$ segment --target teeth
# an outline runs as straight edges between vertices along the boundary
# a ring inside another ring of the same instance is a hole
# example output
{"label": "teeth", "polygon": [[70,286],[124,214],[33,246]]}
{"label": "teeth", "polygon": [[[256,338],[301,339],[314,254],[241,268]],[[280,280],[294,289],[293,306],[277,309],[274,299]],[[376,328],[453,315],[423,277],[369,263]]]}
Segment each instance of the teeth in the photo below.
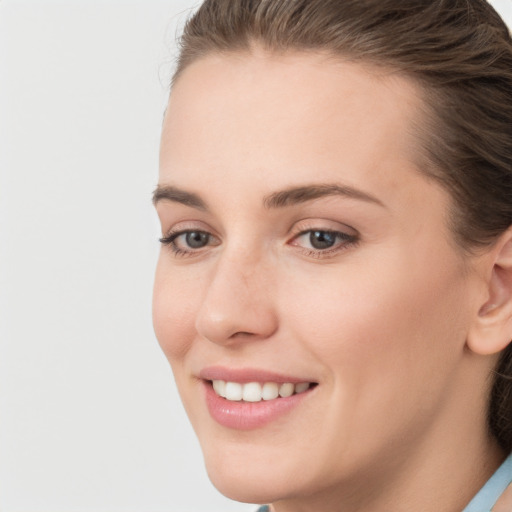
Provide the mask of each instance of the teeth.
{"label": "teeth", "polygon": [[243,385],[243,392],[242,396],[244,401],[252,402],[256,402],[261,401],[262,395],[262,387],[259,383],[253,382],[255,383],[247,383]]}
{"label": "teeth", "polygon": [[225,387],[225,395],[226,393],[225,399],[233,401],[238,401],[242,400],[243,394],[243,388],[241,384],[234,382],[226,382]]}
{"label": "teeth", "polygon": [[291,396],[294,392],[294,385],[290,383],[284,383],[280,386],[279,391],[280,398],[281,397],[287,397]]}
{"label": "teeth", "polygon": [[290,383],[286,383],[278,384],[274,382],[267,382],[262,384],[257,382],[246,383],[228,382],[221,380],[212,380],[214,390],[217,395],[232,401],[260,402],[262,400],[272,400],[280,397],[284,398],[307,391],[310,387],[310,383],[304,382],[296,384]]}
{"label": "teeth", "polygon": [[265,400],[271,400],[277,398],[279,395],[279,387],[276,383],[270,382],[263,384],[262,393],[262,399]]}
{"label": "teeth", "polygon": [[226,396],[226,392],[225,390],[226,386],[226,382],[221,380],[214,380],[213,383],[213,387],[217,395],[218,395],[225,398]]}
{"label": "teeth", "polygon": [[300,383],[295,386],[295,393],[300,394],[298,393],[302,393],[309,389],[310,385],[310,383],[306,382],[302,383]]}

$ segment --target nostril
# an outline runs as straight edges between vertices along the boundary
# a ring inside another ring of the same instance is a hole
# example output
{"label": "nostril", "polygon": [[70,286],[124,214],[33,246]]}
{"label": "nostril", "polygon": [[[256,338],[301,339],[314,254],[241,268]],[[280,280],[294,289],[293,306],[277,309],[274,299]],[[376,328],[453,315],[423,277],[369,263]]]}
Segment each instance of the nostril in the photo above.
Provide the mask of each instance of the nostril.
{"label": "nostril", "polygon": [[250,337],[255,335],[254,333],[245,331],[240,331],[235,333],[231,336],[232,338],[239,337]]}

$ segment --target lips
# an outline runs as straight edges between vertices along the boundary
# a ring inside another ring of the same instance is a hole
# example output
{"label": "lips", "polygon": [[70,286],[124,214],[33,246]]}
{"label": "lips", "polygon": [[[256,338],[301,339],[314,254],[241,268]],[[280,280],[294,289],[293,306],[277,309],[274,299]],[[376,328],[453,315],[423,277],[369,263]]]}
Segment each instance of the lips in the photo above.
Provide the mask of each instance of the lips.
{"label": "lips", "polygon": [[296,407],[306,399],[318,385],[314,382],[300,378],[281,375],[272,372],[249,369],[229,369],[218,367],[210,367],[201,371],[199,376],[203,381],[207,407],[212,418],[223,427],[241,430],[247,430],[261,427],[279,418]]}
{"label": "lips", "polygon": [[257,382],[275,382],[279,384],[286,383],[290,383],[297,384],[303,382],[314,382],[310,379],[284,375],[274,372],[265,370],[249,368],[238,369],[232,368],[227,368],[218,366],[206,367],[199,373],[199,377],[204,380],[223,380],[227,382],[236,382],[240,383]]}

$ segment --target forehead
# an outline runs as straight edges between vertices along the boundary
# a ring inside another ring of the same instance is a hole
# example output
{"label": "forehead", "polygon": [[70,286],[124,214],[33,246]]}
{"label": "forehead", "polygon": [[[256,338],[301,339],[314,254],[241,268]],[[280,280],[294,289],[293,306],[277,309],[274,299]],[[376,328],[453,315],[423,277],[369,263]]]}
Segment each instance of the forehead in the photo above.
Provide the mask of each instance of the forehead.
{"label": "forehead", "polygon": [[161,182],[177,181],[193,188],[199,184],[193,181],[198,177],[203,187],[210,182],[221,180],[227,183],[249,177],[263,186],[277,188],[309,182],[314,178],[330,182],[341,177],[350,185],[357,185],[359,181],[385,178],[394,182],[400,178],[397,167],[411,169],[416,149],[413,128],[418,119],[422,104],[418,90],[412,82],[384,68],[364,65],[333,58],[323,54],[302,52],[273,54],[261,50],[250,53],[210,55],[191,64],[180,76],[172,91],[162,133],[161,160]]}

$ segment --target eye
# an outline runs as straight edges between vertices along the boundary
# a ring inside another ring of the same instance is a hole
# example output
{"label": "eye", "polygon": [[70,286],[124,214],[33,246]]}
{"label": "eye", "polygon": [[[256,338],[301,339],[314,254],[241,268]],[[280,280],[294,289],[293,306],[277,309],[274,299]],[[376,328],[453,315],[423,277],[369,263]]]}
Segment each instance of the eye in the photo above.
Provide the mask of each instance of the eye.
{"label": "eye", "polygon": [[356,243],[358,239],[357,235],[352,235],[344,232],[324,229],[312,229],[305,230],[300,233],[292,240],[291,245],[302,248],[307,255],[319,258],[331,255],[343,250]]}
{"label": "eye", "polygon": [[203,247],[207,245],[210,239],[210,235],[208,233],[200,231],[190,231],[181,235],[184,239],[186,245],[193,249],[198,249]]}
{"label": "eye", "polygon": [[316,230],[309,232],[309,243],[313,248],[321,250],[330,248],[334,246],[338,238],[338,234],[334,232],[330,231],[324,231]]}
{"label": "eye", "polygon": [[170,234],[166,237],[160,239],[161,243],[170,247],[174,254],[179,255],[185,255],[194,253],[208,246],[219,245],[219,240],[210,233],[200,230],[182,230]]}

